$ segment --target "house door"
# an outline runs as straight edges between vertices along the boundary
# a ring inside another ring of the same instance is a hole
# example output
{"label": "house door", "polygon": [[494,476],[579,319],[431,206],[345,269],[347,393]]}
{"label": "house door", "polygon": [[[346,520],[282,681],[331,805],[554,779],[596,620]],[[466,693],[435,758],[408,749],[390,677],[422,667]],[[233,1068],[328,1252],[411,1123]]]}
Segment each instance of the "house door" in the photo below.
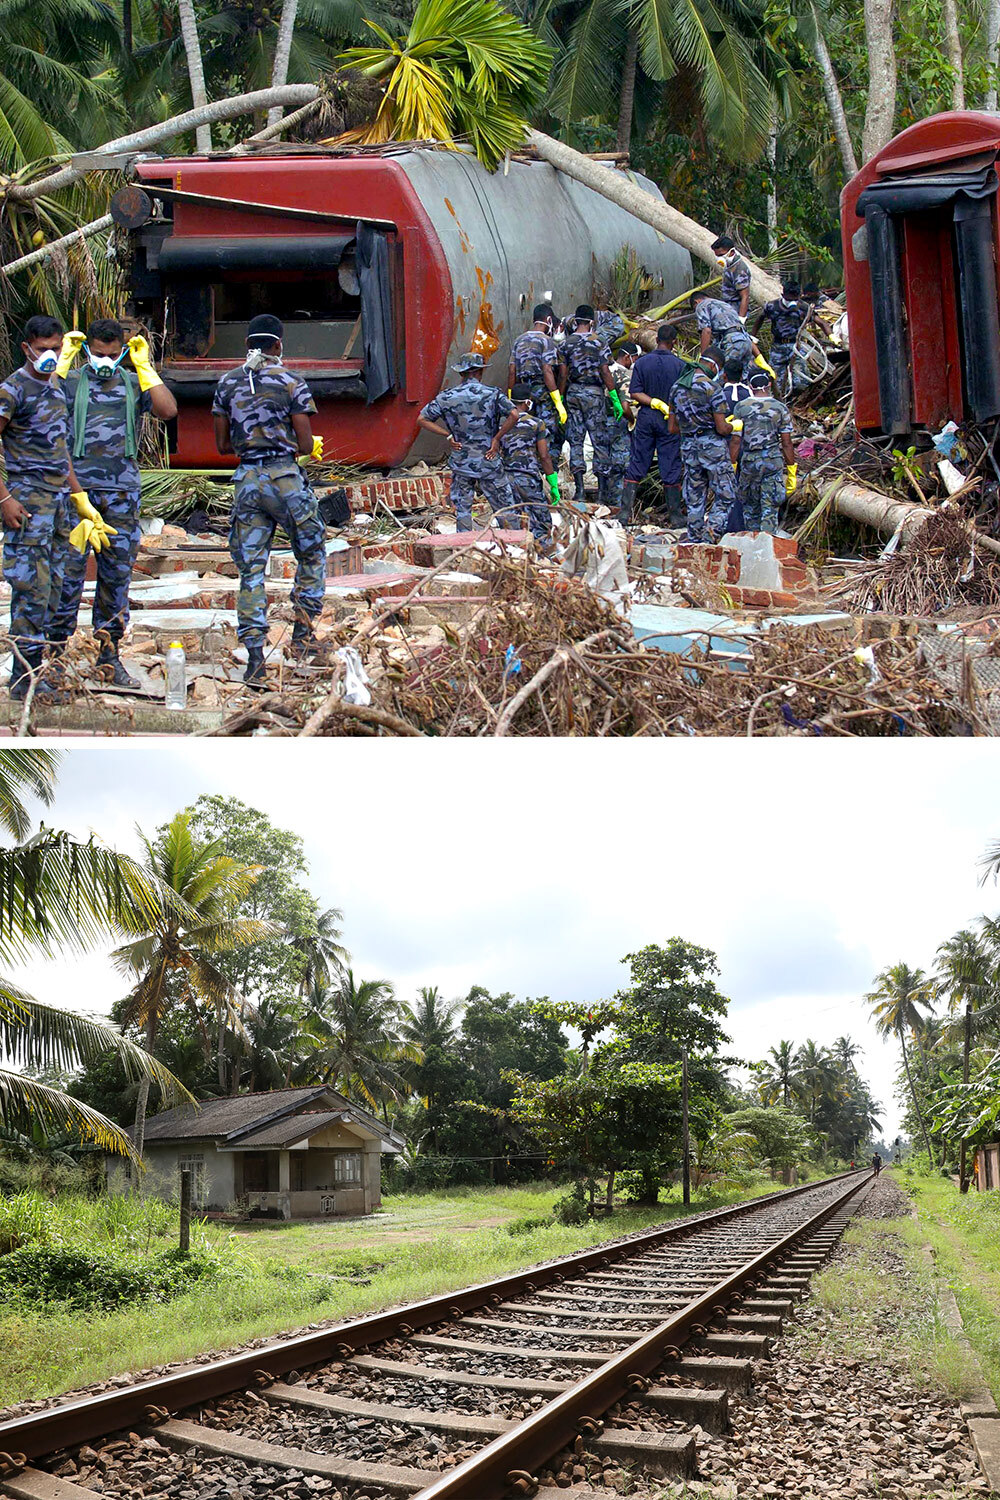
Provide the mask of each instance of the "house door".
{"label": "house door", "polygon": [[268,1158],[266,1153],[245,1153],[243,1159],[243,1171],[244,1193],[255,1193],[268,1191]]}

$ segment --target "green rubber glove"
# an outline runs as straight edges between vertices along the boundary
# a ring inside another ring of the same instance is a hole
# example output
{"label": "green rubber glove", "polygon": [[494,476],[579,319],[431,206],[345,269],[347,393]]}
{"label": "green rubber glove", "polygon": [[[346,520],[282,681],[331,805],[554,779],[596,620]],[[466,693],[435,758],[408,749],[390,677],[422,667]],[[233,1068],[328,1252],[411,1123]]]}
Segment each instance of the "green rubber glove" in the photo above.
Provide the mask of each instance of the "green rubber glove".
{"label": "green rubber glove", "polygon": [[623,417],[623,408],[621,400],[617,390],[612,388],[609,393],[609,399],[616,418],[619,420]]}
{"label": "green rubber glove", "polygon": [[550,504],[554,507],[560,505],[560,493],[557,473],[554,471],[546,476],[546,480],[549,486],[551,494]]}

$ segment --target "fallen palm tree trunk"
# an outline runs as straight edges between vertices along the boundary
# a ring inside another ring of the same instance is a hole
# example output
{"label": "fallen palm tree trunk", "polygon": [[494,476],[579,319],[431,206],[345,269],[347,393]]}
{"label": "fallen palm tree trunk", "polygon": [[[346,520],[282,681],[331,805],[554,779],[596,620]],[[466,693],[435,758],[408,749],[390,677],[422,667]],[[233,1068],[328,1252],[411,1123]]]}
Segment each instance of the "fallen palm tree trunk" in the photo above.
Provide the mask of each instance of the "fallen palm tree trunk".
{"label": "fallen palm tree trunk", "polygon": [[[693,255],[714,268],[719,264],[711,247],[715,235],[673,207],[630,182],[624,174],[617,172],[543,133],[528,129],[526,138],[541,159],[605,197],[685,248]],[[751,263],[751,293],[761,303],[781,296],[781,282]]]}
{"label": "fallen palm tree trunk", "polygon": [[[831,509],[848,519],[871,527],[888,539],[900,532],[898,549],[904,551],[928,520],[939,513],[933,509],[908,501],[902,501],[844,478],[839,484],[828,501]],[[976,544],[984,550],[1000,556],[1000,542],[977,531],[969,525],[968,529]]]}

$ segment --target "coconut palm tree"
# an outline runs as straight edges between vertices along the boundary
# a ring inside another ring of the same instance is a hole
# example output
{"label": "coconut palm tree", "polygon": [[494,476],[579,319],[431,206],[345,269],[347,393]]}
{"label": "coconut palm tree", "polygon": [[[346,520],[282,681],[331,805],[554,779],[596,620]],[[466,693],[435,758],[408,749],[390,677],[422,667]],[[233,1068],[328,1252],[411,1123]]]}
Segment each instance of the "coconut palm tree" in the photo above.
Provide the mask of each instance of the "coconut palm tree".
{"label": "coconut palm tree", "polygon": [[808,1039],[795,1053],[795,1065],[803,1099],[808,1105],[808,1116],[811,1126],[815,1121],[817,1109],[822,1100],[833,1097],[838,1087],[837,1073],[832,1056],[828,1050],[819,1046],[815,1041]]}
{"label": "coconut palm tree", "polygon": [[368,20],[381,45],[353,47],[340,55],[340,63],[384,84],[384,91],[375,120],[350,136],[361,141],[434,140],[453,146],[460,141],[469,141],[481,161],[491,170],[524,140],[527,119],[545,94],[552,58],[550,50],[519,20],[495,0],[419,0],[406,38],[398,41],[384,28]]}
{"label": "coconut palm tree", "polygon": [[[982,933],[963,928],[939,946],[934,980],[936,993],[946,1000],[950,1013],[962,1012],[962,1083],[969,1083],[975,1012],[995,1006],[1000,998],[1000,923],[984,917]],[[959,1175],[961,1193],[968,1192],[966,1140],[960,1142]]]}
{"label": "coconut palm tree", "polygon": [[421,1048],[402,1037],[400,1010],[389,980],[357,980],[350,968],[328,987],[316,989],[308,999],[300,1037],[311,1048],[295,1070],[296,1082],[318,1082],[360,1099],[371,1109],[385,1108],[389,1099],[399,1100],[412,1091],[404,1073],[405,1063],[421,1060]]}
{"label": "coconut palm tree", "polygon": [[758,1081],[758,1090],[764,1103],[772,1103],[780,1098],[782,1105],[787,1108],[797,1093],[799,1082],[794,1043],[783,1039],[774,1047],[770,1048],[761,1069]]}
{"label": "coconut palm tree", "polygon": [[861,1045],[846,1035],[836,1039],[830,1051],[833,1058],[846,1078],[856,1072],[855,1058],[861,1053]]}
{"label": "coconut palm tree", "polygon": [[[156,879],[127,858],[92,841],[85,843],[44,827],[31,838],[27,799],[33,796],[48,806],[53,800],[59,756],[47,750],[0,750],[0,827],[19,842],[0,849],[0,959],[15,965],[36,956],[89,950],[108,937],[140,932],[162,910],[163,894]],[[134,1155],[128,1137],[102,1114],[47,1083],[16,1070],[72,1069],[114,1051],[130,1078],[153,1079],[170,1100],[190,1097],[170,1072],[111,1025],[36,1000],[0,976],[0,1054],[14,1065],[0,1069],[0,1127],[20,1135],[67,1133],[118,1154]]]}
{"label": "coconut palm tree", "polygon": [[[138,1026],[144,1031],[147,1051],[154,1051],[160,1024],[169,1009],[184,1006],[192,1014],[208,1055],[211,1049],[205,1013],[215,1016],[221,1046],[226,1028],[242,1036],[241,997],[212,961],[212,955],[231,952],[281,934],[273,923],[235,916],[240,903],[263,872],[263,867],[243,864],[222,853],[220,841],[195,841],[190,830],[190,812],[179,812],[153,842],[140,833],[146,852],[146,867],[151,877],[180,898],[183,910],[156,912],[139,937],[114,951],[112,958],[119,971],[137,980],[122,1009],[122,1024]],[[137,1101],[134,1136],[136,1151],[142,1153],[149,1080],[141,1084]]]}
{"label": "coconut palm tree", "polygon": [[930,1006],[932,983],[922,969],[913,969],[901,962],[884,969],[876,978],[875,986],[866,996],[877,1031],[884,1037],[895,1036],[899,1041],[914,1112],[921,1128],[931,1168],[934,1163],[928,1132],[915,1087],[907,1047],[907,1035],[913,1036],[917,1033]]}
{"label": "coconut palm tree", "polygon": [[344,918],[343,910],[336,908],[328,908],[317,916],[315,933],[296,941],[296,945],[306,960],[299,986],[299,993],[304,996],[313,992],[317,987],[324,988],[335,978],[341,976],[350,960],[350,954],[341,941]]}
{"label": "coconut palm tree", "polygon": [[417,1003],[403,1005],[401,1033],[404,1039],[425,1052],[432,1047],[446,1049],[454,1042],[456,1034],[456,1019],[459,1003],[455,1001],[449,1002],[442,1000],[437,986],[429,987],[425,986],[420,989]]}

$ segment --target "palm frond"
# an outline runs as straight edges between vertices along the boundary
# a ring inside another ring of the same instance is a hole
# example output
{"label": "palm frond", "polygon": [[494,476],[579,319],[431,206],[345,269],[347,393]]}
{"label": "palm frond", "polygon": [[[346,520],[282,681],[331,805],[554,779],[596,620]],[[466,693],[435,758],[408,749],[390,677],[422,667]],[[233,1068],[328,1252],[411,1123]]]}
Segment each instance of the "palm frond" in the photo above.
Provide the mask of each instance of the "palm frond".
{"label": "palm frond", "polygon": [[130,1159],[137,1167],[141,1165],[129,1138],[123,1130],[100,1113],[78,1100],[35,1080],[5,1069],[0,1069],[0,1121],[6,1129],[29,1134],[33,1125],[39,1124],[46,1133],[66,1131],[81,1140],[90,1142],[104,1150]]}

